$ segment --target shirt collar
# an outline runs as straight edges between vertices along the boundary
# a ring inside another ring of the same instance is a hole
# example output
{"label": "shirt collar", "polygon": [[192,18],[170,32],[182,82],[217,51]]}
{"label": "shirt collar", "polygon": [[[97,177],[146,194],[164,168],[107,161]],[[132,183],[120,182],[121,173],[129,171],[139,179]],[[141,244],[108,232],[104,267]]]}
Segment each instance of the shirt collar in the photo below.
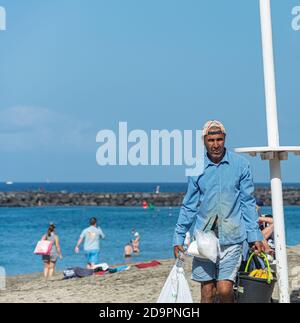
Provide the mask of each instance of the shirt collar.
{"label": "shirt collar", "polygon": [[[206,152],[205,157],[205,168],[208,168],[210,166],[215,166],[218,164],[213,163],[209,158]],[[229,156],[228,151],[225,147],[225,154],[223,158],[218,165],[220,164],[224,164],[225,163],[229,164]]]}

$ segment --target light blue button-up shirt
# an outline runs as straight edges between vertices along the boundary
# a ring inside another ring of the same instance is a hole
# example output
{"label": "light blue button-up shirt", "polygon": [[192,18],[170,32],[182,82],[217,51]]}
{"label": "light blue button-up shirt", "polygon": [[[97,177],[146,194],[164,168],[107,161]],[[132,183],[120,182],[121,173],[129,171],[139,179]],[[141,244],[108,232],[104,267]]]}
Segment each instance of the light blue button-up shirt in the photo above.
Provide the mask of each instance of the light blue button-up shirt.
{"label": "light blue button-up shirt", "polygon": [[229,245],[241,243],[246,240],[250,243],[257,241],[262,241],[263,237],[258,225],[258,215],[256,211],[256,202],[253,195],[254,191],[254,185],[249,163],[244,157],[227,150],[220,164],[214,164],[206,155],[205,160],[203,173],[197,177],[189,177],[187,193],[184,198],[175,230],[173,245],[183,245],[186,233],[195,221],[194,235],[197,230],[206,231],[210,230],[217,216],[218,218],[218,232],[219,240],[221,245]]}

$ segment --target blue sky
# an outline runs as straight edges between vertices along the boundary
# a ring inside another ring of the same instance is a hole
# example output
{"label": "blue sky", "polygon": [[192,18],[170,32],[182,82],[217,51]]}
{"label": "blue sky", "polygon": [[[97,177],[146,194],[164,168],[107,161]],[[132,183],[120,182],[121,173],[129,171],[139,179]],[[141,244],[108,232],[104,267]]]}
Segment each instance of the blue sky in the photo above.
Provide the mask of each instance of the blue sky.
{"label": "blue sky", "polygon": [[[98,131],[104,129],[117,130],[119,121],[127,121],[129,130],[142,129],[148,132],[152,129],[201,129],[206,120],[213,118],[223,120],[228,132],[227,144],[228,148],[267,145],[267,139],[258,1],[254,0],[203,1],[193,0],[184,1],[180,0],[53,0],[49,1],[31,0],[0,0],[0,6],[5,7],[7,14],[7,30],[0,33],[0,142],[1,164],[0,180],[29,181],[117,181],[185,181],[185,167],[129,167],[101,167],[96,164],[96,151],[99,146],[95,139]],[[299,94],[300,52],[300,32],[292,29],[292,8],[300,4],[300,0],[272,1],[274,44],[276,67],[278,108],[280,131],[280,141],[282,145],[300,145],[299,132],[300,103]],[[293,157],[282,165],[284,182],[300,182],[299,158]],[[266,182],[269,178],[268,164],[258,158],[250,159],[256,182]]]}

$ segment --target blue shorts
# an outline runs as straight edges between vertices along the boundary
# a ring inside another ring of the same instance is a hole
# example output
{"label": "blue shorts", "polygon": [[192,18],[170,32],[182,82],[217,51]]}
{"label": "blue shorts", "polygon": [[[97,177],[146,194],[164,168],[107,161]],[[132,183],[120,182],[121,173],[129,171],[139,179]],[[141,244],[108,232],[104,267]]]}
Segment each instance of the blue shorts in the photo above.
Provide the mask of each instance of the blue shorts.
{"label": "blue shorts", "polygon": [[87,263],[92,264],[99,264],[99,258],[100,254],[99,250],[90,250],[85,252],[85,255],[87,259]]}
{"label": "blue shorts", "polygon": [[239,244],[226,246],[221,246],[221,253],[216,263],[211,262],[210,260],[206,260],[194,257],[193,261],[192,270],[192,279],[198,282],[216,281],[229,280],[235,283],[237,273],[241,264],[243,249],[243,243]]}

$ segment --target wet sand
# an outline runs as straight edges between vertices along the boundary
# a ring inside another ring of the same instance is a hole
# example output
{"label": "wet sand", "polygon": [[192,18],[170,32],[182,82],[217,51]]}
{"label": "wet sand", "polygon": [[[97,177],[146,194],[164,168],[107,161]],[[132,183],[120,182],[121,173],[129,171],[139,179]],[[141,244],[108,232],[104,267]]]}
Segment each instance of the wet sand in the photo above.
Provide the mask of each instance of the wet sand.
{"label": "wet sand", "polygon": [[[41,274],[33,274],[10,277],[7,278],[6,286],[6,290],[0,292],[0,303],[64,303],[155,303],[174,263],[174,260],[159,260],[162,264],[155,267],[144,269],[139,269],[132,264],[130,270],[118,273],[66,280],[62,280],[63,274],[58,272],[51,280],[46,282]],[[290,281],[295,286],[299,286],[292,293],[292,302],[300,303],[300,245],[294,247],[288,248],[288,257],[290,277]],[[186,259],[185,272],[191,289],[194,302],[200,302],[200,285],[190,279],[191,273],[191,258]],[[277,287],[275,289],[273,297],[278,300]],[[298,270],[294,269],[299,266]]]}

